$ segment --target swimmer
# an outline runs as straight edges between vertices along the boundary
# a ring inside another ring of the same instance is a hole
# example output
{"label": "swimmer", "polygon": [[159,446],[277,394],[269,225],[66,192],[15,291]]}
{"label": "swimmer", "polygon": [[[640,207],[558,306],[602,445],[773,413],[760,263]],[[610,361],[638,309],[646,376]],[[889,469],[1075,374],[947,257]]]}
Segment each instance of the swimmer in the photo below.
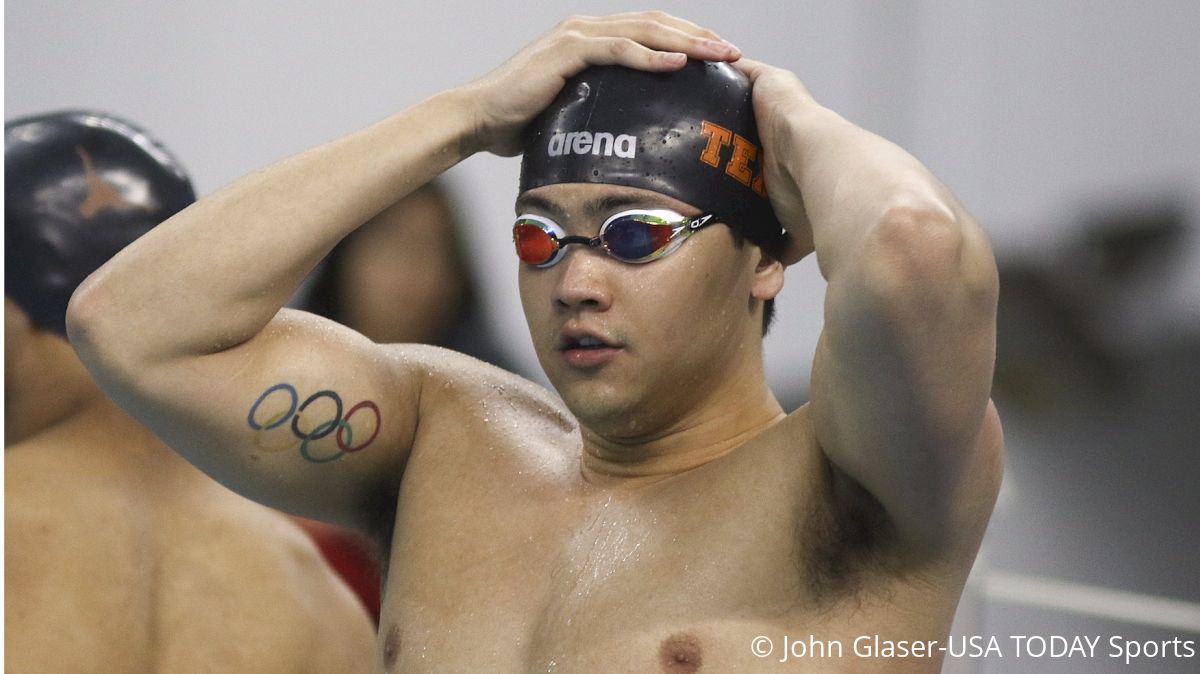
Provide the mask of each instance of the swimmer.
{"label": "swimmer", "polygon": [[326,565],[304,533],[283,515],[230,492],[181,458],[102,393],[67,343],[64,324],[68,301],[75,286],[122,247],[195,200],[190,181],[174,157],[141,129],[112,115],[75,111],[24,118],[5,125],[6,202],[5,381],[5,672],[366,672],[373,668],[373,630],[366,612]]}
{"label": "swimmer", "polygon": [[[759,635],[926,640],[944,637],[986,526],[1001,479],[1002,432],[989,396],[995,334],[996,272],[984,234],[951,193],[909,154],[819,105],[793,74],[746,59],[711,31],[664,13],[568,19],[480,80],[440,93],[373,126],[256,172],[204,199],[122,253],[78,290],[70,308],[72,341],[107,389],[207,472],[254,500],[376,533],[388,554],[378,646],[380,671],[718,672],[756,669],[751,643]],[[464,158],[484,152],[524,156],[513,229],[520,296],[539,361],[559,395],[446,349],[407,345],[382,346],[323,319],[281,308],[312,266],[357,225]],[[783,284],[785,266],[814,251],[828,286],[808,405],[785,413],[766,386],[761,356],[765,314]],[[917,662],[833,663],[854,669],[939,668],[935,658]]]}

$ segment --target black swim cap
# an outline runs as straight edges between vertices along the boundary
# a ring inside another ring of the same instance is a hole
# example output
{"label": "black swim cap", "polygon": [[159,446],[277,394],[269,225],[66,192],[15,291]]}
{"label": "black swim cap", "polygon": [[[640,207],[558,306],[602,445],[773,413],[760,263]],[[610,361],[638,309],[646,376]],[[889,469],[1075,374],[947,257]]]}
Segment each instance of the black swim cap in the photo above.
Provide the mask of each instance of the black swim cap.
{"label": "black swim cap", "polygon": [[36,325],[65,335],[65,312],[72,293],[85,278],[133,240],[195,200],[194,190],[182,166],[164,147],[133,124],[107,114],[82,111],[66,111],[19,119],[5,124],[5,294],[19,305]]}
{"label": "black swim cap", "polygon": [[730,64],[690,60],[681,71],[654,73],[614,66],[593,66],[567,81],[556,100],[525,129],[520,191],[558,183],[599,183],[637,187],[664,194],[706,211],[710,211],[770,253],[778,253],[785,234],[767,199],[762,170],[762,152],[751,100],[751,81]]}

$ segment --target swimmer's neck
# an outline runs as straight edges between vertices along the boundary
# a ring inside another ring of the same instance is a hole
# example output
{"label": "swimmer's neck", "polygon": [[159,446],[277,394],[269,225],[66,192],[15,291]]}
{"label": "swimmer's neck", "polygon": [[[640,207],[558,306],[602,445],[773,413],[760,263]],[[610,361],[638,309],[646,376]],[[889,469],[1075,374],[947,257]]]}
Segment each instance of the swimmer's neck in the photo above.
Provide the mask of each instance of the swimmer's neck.
{"label": "swimmer's neck", "polygon": [[770,391],[764,387],[761,395],[741,400],[741,404],[702,409],[673,425],[635,438],[614,438],[587,426],[582,425],[583,447],[580,466],[583,479],[590,484],[607,485],[656,481],[697,468],[725,456],[784,418],[785,413]]}
{"label": "swimmer's neck", "polygon": [[7,448],[59,425],[107,399],[92,379],[65,338],[44,329],[36,329],[21,335],[10,344],[6,342],[5,403],[5,444]]}

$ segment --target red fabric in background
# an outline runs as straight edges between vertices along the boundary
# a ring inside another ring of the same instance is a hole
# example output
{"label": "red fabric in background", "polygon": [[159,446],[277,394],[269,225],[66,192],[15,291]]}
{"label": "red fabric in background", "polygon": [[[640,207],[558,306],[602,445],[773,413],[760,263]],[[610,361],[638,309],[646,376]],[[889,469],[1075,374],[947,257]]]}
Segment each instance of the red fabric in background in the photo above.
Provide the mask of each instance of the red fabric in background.
{"label": "red fabric in background", "polygon": [[370,538],[355,531],[311,519],[292,517],[312,539],[328,563],[360,598],[377,627],[379,622],[381,596],[381,570],[378,551]]}

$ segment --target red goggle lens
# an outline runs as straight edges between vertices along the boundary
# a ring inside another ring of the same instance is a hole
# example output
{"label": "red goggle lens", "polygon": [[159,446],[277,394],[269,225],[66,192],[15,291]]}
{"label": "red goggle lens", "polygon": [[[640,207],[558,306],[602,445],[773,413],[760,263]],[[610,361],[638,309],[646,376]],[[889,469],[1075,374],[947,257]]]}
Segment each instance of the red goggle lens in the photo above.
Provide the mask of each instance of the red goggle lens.
{"label": "red goggle lens", "polygon": [[536,265],[545,263],[553,257],[558,248],[555,240],[552,235],[537,225],[523,223],[514,226],[514,240],[519,259],[527,263]]}

